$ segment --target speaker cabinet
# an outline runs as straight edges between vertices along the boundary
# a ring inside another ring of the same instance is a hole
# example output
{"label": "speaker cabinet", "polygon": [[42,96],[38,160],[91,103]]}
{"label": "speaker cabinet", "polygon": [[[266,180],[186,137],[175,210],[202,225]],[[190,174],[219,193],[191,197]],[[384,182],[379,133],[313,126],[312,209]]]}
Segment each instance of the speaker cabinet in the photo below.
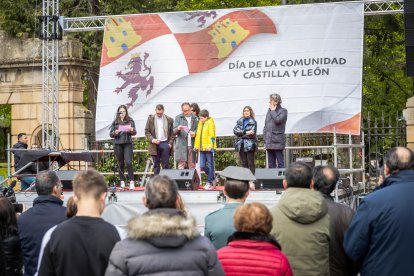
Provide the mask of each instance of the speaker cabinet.
{"label": "speaker cabinet", "polygon": [[258,189],[276,189],[278,190],[283,189],[283,180],[285,176],[285,169],[270,168],[268,169],[262,169],[258,168],[260,169],[256,169],[255,174],[256,179],[255,184],[255,188]]}
{"label": "speaker cabinet", "polygon": [[61,182],[63,186],[63,189],[68,190],[74,189],[73,188],[72,182],[74,177],[79,171],[77,170],[57,170],[59,171],[55,171]]}
{"label": "speaker cabinet", "polygon": [[184,169],[180,170],[168,169],[165,169],[161,170],[160,175],[168,176],[170,178],[176,181],[177,185],[180,190],[198,190],[198,189],[200,185],[200,179],[195,169]]}

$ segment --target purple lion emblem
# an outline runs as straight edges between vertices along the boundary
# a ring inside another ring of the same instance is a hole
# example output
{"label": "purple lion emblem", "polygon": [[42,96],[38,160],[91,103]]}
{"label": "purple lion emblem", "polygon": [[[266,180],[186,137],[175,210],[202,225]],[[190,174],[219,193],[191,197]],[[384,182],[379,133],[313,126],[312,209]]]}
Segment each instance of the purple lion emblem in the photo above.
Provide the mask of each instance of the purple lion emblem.
{"label": "purple lion emblem", "polygon": [[[133,55],[129,62],[127,66],[130,71],[123,73],[119,70],[116,74],[117,78],[122,78],[124,81],[123,85],[115,89],[114,92],[118,94],[129,85],[134,85],[129,91],[128,96],[131,100],[126,106],[131,108],[138,97],[138,91],[146,92],[146,97],[151,94],[154,84],[154,78],[151,74],[151,67],[146,65],[146,61],[150,54],[146,53],[145,52],[143,61],[139,55],[135,56]],[[140,72],[144,72],[147,71],[147,73],[144,77]]]}
{"label": "purple lion emblem", "polygon": [[197,22],[201,23],[197,26],[200,27],[204,27],[204,26],[206,23],[206,18],[211,18],[213,19],[217,17],[217,15],[216,11],[200,11],[196,12],[191,12],[185,13],[190,16],[188,17],[184,20],[189,21],[198,17],[198,18]]}

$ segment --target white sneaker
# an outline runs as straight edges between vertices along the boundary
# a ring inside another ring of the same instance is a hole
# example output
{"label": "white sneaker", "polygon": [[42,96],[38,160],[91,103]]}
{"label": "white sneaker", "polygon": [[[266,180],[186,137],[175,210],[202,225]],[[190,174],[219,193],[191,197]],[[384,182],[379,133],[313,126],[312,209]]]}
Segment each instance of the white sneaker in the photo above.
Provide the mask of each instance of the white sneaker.
{"label": "white sneaker", "polygon": [[134,181],[130,181],[130,190],[135,190],[135,188]]}
{"label": "white sneaker", "polygon": [[125,182],[123,181],[121,181],[120,187],[123,188],[125,188]]}
{"label": "white sneaker", "polygon": [[212,190],[213,188],[213,186],[209,183],[207,182],[204,187],[204,190]]}

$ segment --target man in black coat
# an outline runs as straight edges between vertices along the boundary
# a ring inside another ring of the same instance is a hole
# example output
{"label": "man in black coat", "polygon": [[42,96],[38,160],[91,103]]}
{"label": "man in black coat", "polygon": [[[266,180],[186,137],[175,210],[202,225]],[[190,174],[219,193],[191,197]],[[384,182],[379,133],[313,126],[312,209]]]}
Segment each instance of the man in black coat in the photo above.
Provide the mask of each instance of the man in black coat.
{"label": "man in black coat", "polygon": [[281,106],[282,100],[279,94],[271,94],[269,97],[269,108],[266,115],[265,124],[263,132],[264,141],[268,159],[268,168],[283,168],[285,167],[283,151],[285,147],[285,128],[287,120],[288,113],[286,109]]}
{"label": "man in black coat", "polygon": [[[12,150],[12,151],[14,155],[14,163],[15,171],[17,171],[24,167],[28,163],[26,162],[21,162],[21,160],[28,147],[28,138],[26,134],[27,133],[19,133],[18,136],[18,142],[11,147],[16,150]],[[30,187],[30,185],[34,182],[35,178],[34,176],[27,176],[23,177],[20,177],[21,185],[21,190],[23,191]],[[37,170],[35,164],[31,164],[20,172],[19,171],[19,175],[30,174],[36,174]]]}
{"label": "man in black coat", "polygon": [[386,177],[382,188],[366,196],[361,202],[345,236],[344,247],[346,253],[354,262],[362,263],[361,275],[414,275],[414,265],[412,256],[414,245],[414,202],[413,198],[414,192],[414,154],[410,149],[403,147],[396,147],[387,152],[385,156],[384,172]]}
{"label": "man in black coat", "polygon": [[329,256],[330,276],[340,276],[355,275],[357,274],[357,270],[350,259],[346,255],[342,245],[345,233],[350,224],[355,211],[348,206],[334,201],[331,194],[335,188],[340,176],[338,169],[332,166],[316,166],[313,170],[314,189],[320,191],[324,197],[328,207],[328,213],[330,217],[330,225],[331,237],[329,247]]}
{"label": "man in black coat", "polygon": [[33,207],[21,214],[18,220],[18,231],[22,247],[25,275],[33,275],[37,272],[38,259],[43,235],[52,227],[66,220],[66,208],[62,206],[63,202],[60,198],[62,191],[62,184],[54,171],[45,171],[38,174],[35,181],[35,185],[38,196],[33,202]]}

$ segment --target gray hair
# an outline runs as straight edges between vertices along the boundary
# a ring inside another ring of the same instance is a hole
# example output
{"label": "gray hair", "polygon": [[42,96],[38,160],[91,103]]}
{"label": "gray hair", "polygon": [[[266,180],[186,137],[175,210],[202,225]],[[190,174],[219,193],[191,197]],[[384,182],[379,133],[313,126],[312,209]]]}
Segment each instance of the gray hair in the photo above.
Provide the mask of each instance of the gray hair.
{"label": "gray hair", "polygon": [[41,173],[40,171],[36,177],[35,183],[36,191],[39,196],[42,195],[51,195],[53,191],[53,187],[61,183],[59,178],[54,171],[42,171]]}
{"label": "gray hair", "polygon": [[178,187],[175,181],[166,176],[157,175],[150,179],[149,183],[145,186],[145,195],[147,202],[147,208],[151,210],[151,209],[164,208],[176,208],[176,202],[178,194]]}
{"label": "gray hair", "polygon": [[278,94],[274,93],[269,96],[271,100],[272,100],[278,103],[279,104],[283,103],[282,102],[281,96]]}

